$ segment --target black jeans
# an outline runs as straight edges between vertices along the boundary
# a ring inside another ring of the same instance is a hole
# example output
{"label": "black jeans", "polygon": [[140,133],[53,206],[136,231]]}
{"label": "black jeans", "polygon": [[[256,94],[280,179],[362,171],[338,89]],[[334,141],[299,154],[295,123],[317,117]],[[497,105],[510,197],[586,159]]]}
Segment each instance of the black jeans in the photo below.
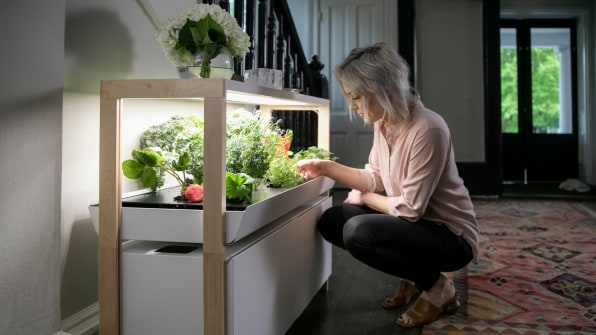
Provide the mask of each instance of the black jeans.
{"label": "black jeans", "polygon": [[380,213],[364,206],[344,204],[332,207],[325,211],[319,220],[317,226],[322,236],[331,243],[346,250],[357,259],[370,266],[385,273],[409,280],[414,282],[419,289],[424,290],[430,289],[438,279],[441,272],[451,272],[465,267],[473,258],[472,250],[469,244],[461,237],[454,234],[445,225],[425,220],[411,222],[401,218]]}

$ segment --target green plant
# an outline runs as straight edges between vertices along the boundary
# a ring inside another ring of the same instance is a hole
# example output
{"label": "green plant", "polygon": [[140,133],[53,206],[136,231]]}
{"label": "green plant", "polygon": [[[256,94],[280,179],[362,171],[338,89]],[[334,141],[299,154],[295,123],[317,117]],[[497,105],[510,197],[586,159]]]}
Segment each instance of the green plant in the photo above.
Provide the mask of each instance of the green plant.
{"label": "green plant", "polygon": [[181,195],[183,195],[187,185],[187,181],[185,172],[190,161],[189,153],[185,152],[176,157],[155,147],[149,147],[141,150],[133,149],[132,154],[132,159],[125,160],[122,164],[122,169],[123,173],[127,178],[134,179],[138,179],[144,187],[156,189],[158,176],[163,172],[170,174],[181,186]]}
{"label": "green plant", "polygon": [[[176,159],[170,160],[163,156],[164,152],[158,148],[145,148],[141,150],[137,149],[133,149],[132,154],[132,159],[125,160],[122,164],[123,173],[127,178],[139,180],[143,186],[148,188],[156,186],[157,177],[162,171],[171,175],[179,184],[181,188],[180,194],[182,198],[186,198],[186,192],[188,187],[195,186],[200,186],[196,184],[189,185],[186,176],[186,172],[187,166],[190,160],[190,156],[185,152]],[[242,202],[250,202],[252,198],[253,185],[256,179],[244,173],[234,173],[226,172],[226,198]]]}
{"label": "green plant", "polygon": [[[171,157],[177,155],[187,154],[190,158],[186,165],[186,172],[192,175],[194,184],[202,184],[203,170],[203,140],[204,122],[199,117],[192,115],[184,117],[177,115],[160,124],[150,126],[140,137],[140,148],[160,148],[159,152],[165,157]],[[158,170],[154,185],[148,186],[155,190],[164,185],[164,176],[165,170]]]}
{"label": "green plant", "polygon": [[234,173],[226,172],[226,197],[227,199],[239,201],[245,203],[250,203],[252,199],[253,185],[256,180],[247,174],[243,173]]}
{"label": "green plant", "polygon": [[338,158],[327,150],[315,146],[311,146],[294,154],[290,151],[286,149],[286,154],[281,153],[271,160],[268,171],[265,176],[272,186],[286,188],[294,187],[303,183],[304,182],[299,176],[299,172],[296,165],[299,160],[304,159],[312,159],[314,158],[335,160]]}
{"label": "green plant", "polygon": [[272,123],[261,120],[258,114],[248,113],[245,111],[237,110],[229,114],[226,126],[226,170],[235,173],[245,173],[258,180],[262,180],[272,158],[275,155],[277,142],[282,138],[276,131],[276,126]]}
{"label": "green plant", "polygon": [[271,160],[271,162],[268,170],[266,175],[269,182],[271,186],[284,188],[288,188],[296,186],[303,182],[301,178],[299,177],[298,170],[296,166],[297,161],[288,157],[278,156]]}
{"label": "green plant", "polygon": [[317,158],[320,159],[337,160],[338,157],[331,152],[325,149],[319,148],[321,147],[312,146],[298,152],[294,155],[293,159],[297,161],[303,159],[313,159]]}
{"label": "green plant", "polygon": [[[291,130],[281,131],[273,122],[264,122],[258,115],[242,110],[236,110],[228,114],[226,126],[226,197],[233,201],[250,202],[252,198],[252,191],[262,184],[268,183],[273,186],[287,188],[297,186],[303,182],[299,177],[296,165],[297,160],[308,158],[335,159],[329,151],[314,146],[294,154],[289,150],[293,134]],[[155,191],[164,184],[165,174],[171,175],[180,185],[183,199],[185,190],[189,184],[203,185],[204,122],[196,116],[174,116],[165,122],[149,127],[142,135],[140,141],[141,149],[133,149],[131,158],[122,163],[123,174],[130,179],[137,179],[145,187]]]}

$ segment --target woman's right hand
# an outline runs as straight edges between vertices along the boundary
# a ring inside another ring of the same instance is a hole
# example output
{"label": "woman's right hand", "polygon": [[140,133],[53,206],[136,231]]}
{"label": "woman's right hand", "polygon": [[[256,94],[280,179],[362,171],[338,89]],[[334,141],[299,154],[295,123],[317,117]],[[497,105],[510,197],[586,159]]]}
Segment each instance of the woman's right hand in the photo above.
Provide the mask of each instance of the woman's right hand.
{"label": "woman's right hand", "polygon": [[296,162],[299,169],[299,176],[304,180],[310,180],[324,175],[324,168],[325,160],[317,159],[306,159]]}

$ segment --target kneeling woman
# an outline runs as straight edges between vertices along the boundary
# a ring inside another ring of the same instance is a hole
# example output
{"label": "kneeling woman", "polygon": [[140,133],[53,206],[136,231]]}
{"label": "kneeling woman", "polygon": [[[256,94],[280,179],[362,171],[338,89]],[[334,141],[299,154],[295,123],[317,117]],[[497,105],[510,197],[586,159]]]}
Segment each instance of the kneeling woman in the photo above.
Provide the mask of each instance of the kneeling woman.
{"label": "kneeling woman", "polygon": [[330,160],[309,159],[298,162],[301,177],[306,180],[324,175],[352,188],[342,205],[332,207],[323,214],[318,223],[318,229],[326,240],[350,252],[355,258],[376,269],[400,278],[396,294],[386,298],[382,305],[387,309],[407,304],[417,288],[421,293],[418,299],[396,322],[403,327],[418,327],[432,322],[443,316],[455,313],[460,306],[453,282],[443,274],[463,268],[477,257],[478,232],[475,212],[468,191],[458,173],[449,129],[442,117],[424,106],[409,84],[409,69],[406,62],[391,48],[382,42],[368,47],[354,49],[335,70],[335,77],[352,110],[374,128],[374,138],[368,162],[363,169],[349,167]]}

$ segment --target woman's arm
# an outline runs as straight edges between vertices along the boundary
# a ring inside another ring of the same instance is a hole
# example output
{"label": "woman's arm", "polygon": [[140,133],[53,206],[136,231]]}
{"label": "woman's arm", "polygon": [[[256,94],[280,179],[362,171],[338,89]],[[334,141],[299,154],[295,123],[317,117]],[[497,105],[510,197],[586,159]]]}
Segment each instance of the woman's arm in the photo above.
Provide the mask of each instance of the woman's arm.
{"label": "woman's arm", "polygon": [[358,169],[346,166],[331,160],[311,159],[305,159],[307,160],[302,160],[297,163],[300,171],[300,177],[305,180],[309,180],[321,176],[326,176],[353,189],[361,189],[360,173]]}

